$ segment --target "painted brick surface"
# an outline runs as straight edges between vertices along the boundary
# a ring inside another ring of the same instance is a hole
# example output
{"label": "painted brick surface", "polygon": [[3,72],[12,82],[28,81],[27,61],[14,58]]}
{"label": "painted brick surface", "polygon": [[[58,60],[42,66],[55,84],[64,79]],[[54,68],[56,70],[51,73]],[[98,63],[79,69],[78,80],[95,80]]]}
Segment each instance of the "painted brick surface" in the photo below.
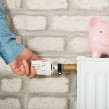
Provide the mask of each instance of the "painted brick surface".
{"label": "painted brick surface", "polygon": [[38,10],[47,10],[60,9],[66,9],[68,6],[68,1],[66,0],[27,0],[26,3],[26,7],[27,9]]}
{"label": "painted brick surface", "polygon": [[67,109],[67,103],[66,99],[60,98],[48,98],[44,97],[46,98],[31,98],[28,104],[28,109],[38,109],[36,108],[41,109],[52,109],[50,108],[57,109]]}
{"label": "painted brick surface", "polygon": [[86,31],[88,29],[89,17],[85,16],[86,17],[82,16],[53,16],[51,19],[51,26],[50,24],[51,29],[55,30],[70,31]]}
{"label": "painted brick surface", "polygon": [[18,99],[14,98],[7,98],[3,100],[0,100],[0,109],[21,109],[21,105]]}
{"label": "painted brick surface", "polygon": [[2,91],[9,92],[16,92],[20,91],[22,84],[22,82],[20,78],[15,78],[11,79],[5,78],[1,80],[1,87]]}
{"label": "painted brick surface", "polygon": [[[73,38],[72,41],[71,39],[68,45],[68,47],[69,51],[76,52],[88,52],[89,50],[88,42],[86,38],[75,37],[77,38]],[[82,40],[82,41],[81,42],[81,40]]]}
{"label": "painted brick surface", "polygon": [[64,49],[64,41],[63,37],[34,37],[36,38],[31,38],[27,43],[28,47],[33,50],[42,51],[63,51]]}
{"label": "painted brick surface", "polygon": [[101,10],[107,8],[108,8],[108,0],[99,0],[101,1],[97,0],[72,0],[72,7],[78,8],[79,9],[83,9],[88,10],[86,9],[91,10]]}
{"label": "painted brick surface", "polygon": [[[90,20],[92,16],[68,16],[62,15],[60,16],[53,16],[51,19],[50,29],[52,30],[63,31],[74,31],[72,32],[77,31],[88,31],[89,30],[89,26]],[[99,17],[98,15],[97,17],[102,19],[108,21],[107,19],[109,19],[106,15],[106,17],[101,16]]]}
{"label": "painted brick surface", "polygon": [[7,74],[5,75],[9,74],[12,74],[11,68],[5,64],[5,63],[2,59],[1,57],[0,60],[0,74]]}
{"label": "painted brick surface", "polygon": [[46,27],[46,20],[44,16],[34,16],[20,15],[16,15],[16,17],[15,15],[13,19],[14,25],[14,27],[19,30],[44,30]]}
{"label": "painted brick surface", "polygon": [[10,0],[12,1],[8,0],[4,0],[5,4],[5,6],[7,9],[11,9],[13,10],[16,9],[14,10],[19,9],[21,8],[21,0]]}
{"label": "painted brick surface", "polygon": [[57,92],[61,93],[64,93],[69,91],[69,80],[66,78],[47,78],[43,79],[34,79],[29,81],[29,91],[32,92],[37,92],[35,93],[40,92],[46,92],[59,93]]}

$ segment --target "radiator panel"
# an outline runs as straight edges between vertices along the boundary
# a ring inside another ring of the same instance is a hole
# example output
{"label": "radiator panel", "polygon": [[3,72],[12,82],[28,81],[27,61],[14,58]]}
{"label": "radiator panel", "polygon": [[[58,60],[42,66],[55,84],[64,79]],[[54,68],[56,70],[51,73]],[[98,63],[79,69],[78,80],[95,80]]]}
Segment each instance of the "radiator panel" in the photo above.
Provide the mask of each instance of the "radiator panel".
{"label": "radiator panel", "polygon": [[82,57],[78,57],[77,60],[77,103],[78,103],[77,105],[78,109],[109,109],[109,58],[90,58]]}

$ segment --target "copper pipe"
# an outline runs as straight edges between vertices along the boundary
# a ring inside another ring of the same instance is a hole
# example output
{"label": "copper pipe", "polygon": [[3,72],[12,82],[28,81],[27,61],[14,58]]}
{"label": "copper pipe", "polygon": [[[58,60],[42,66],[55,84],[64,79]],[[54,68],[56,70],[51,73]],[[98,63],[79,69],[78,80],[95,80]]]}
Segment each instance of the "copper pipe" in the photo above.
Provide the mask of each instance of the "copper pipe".
{"label": "copper pipe", "polygon": [[68,72],[77,71],[77,65],[75,64],[62,64],[62,72]]}

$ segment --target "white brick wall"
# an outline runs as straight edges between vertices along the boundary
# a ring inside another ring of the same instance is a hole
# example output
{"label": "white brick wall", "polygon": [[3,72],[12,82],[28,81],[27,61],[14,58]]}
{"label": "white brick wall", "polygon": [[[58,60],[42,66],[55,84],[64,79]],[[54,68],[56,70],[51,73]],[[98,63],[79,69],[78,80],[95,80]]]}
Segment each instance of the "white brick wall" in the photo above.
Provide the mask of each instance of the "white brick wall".
{"label": "white brick wall", "polygon": [[59,92],[60,93],[64,93],[69,91],[69,87],[68,83],[69,85],[69,80],[66,78],[47,78],[43,79],[36,79],[30,80],[29,84],[29,88],[28,86],[30,92],[37,92],[35,93],[40,92],[51,92],[54,93],[52,92],[57,93]]}
{"label": "white brick wall", "polygon": [[69,51],[76,52],[88,52],[89,50],[88,44],[88,40],[85,38],[75,37],[77,38],[73,38],[73,39],[69,41],[68,47]]}
{"label": "white brick wall", "polygon": [[21,79],[19,78],[7,79],[9,78],[5,78],[1,80],[1,87],[2,91],[9,92],[16,92],[20,91],[22,83]]}
{"label": "white brick wall", "polygon": [[93,10],[101,10],[107,8],[108,8],[109,2],[108,4],[108,0],[72,0],[72,7],[78,8],[79,9],[83,9],[88,10],[86,9]]}
{"label": "white brick wall", "polygon": [[[38,54],[44,59],[49,59],[58,63],[68,63],[66,64],[77,63],[75,58],[79,55],[86,55],[91,56],[90,51],[88,47],[87,39],[89,28],[89,24],[91,16],[95,16],[103,20],[109,22],[109,12],[108,14],[109,6],[109,0],[3,0],[6,11],[7,20],[9,27],[12,32],[16,34],[17,40],[18,43],[22,43],[24,46]],[[59,76],[36,78],[30,80],[26,77],[21,77],[13,74],[9,66],[6,66],[2,59],[0,57],[0,109],[77,109],[77,78],[76,74],[70,74],[64,75],[59,77]]]}
{"label": "white brick wall", "polygon": [[18,99],[14,98],[7,98],[3,100],[0,100],[0,109],[21,109],[21,105]]}
{"label": "white brick wall", "polygon": [[58,62],[68,64],[76,63],[76,58],[63,58],[57,57],[59,58],[55,57],[57,58],[44,58],[42,59],[47,59],[53,61],[54,62]]}
{"label": "white brick wall", "polygon": [[63,37],[48,37],[44,36],[46,37],[35,37],[30,39],[27,43],[28,47],[33,50],[44,51],[63,51],[64,49],[64,41]]}
{"label": "white brick wall", "polygon": [[[88,31],[89,29],[89,25],[91,17],[94,17],[92,16],[68,16],[63,15],[59,16],[53,16],[51,19],[50,29],[60,31],[58,30],[63,31]],[[96,17],[100,18],[109,22],[109,17],[105,16],[96,16]]]}
{"label": "white brick wall", "polygon": [[19,30],[44,30],[46,27],[46,18],[43,16],[33,16],[21,15],[17,15],[15,16],[14,16],[13,20],[15,28]]}
{"label": "white brick wall", "polygon": [[63,98],[50,98],[46,97],[44,98],[31,98],[28,104],[28,109],[53,109],[51,108],[56,109],[67,109],[67,100]]}
{"label": "white brick wall", "polygon": [[21,7],[21,0],[10,0],[12,1],[8,0],[4,0],[5,4],[5,7],[8,9],[14,9],[12,10],[16,9],[20,9]]}
{"label": "white brick wall", "polygon": [[60,16],[54,16],[51,18],[51,22],[50,29],[55,30],[72,31],[87,31],[89,26],[89,21],[90,17],[84,16],[66,16],[62,15]]}
{"label": "white brick wall", "polygon": [[67,0],[26,0],[25,5],[26,3],[26,9],[29,9],[36,10],[34,9],[39,10],[46,10],[59,9],[66,9],[68,7],[68,3]]}
{"label": "white brick wall", "polygon": [[11,69],[8,65],[7,67],[6,65],[2,59],[1,57],[0,59],[0,74],[4,74],[4,71],[7,75],[10,71],[12,74]]}

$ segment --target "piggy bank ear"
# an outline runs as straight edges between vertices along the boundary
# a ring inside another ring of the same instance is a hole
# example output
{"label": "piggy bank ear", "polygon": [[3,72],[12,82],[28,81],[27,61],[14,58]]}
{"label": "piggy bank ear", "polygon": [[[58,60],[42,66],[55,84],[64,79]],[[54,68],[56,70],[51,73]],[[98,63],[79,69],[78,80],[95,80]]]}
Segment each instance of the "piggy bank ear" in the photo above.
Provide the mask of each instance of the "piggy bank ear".
{"label": "piggy bank ear", "polygon": [[96,25],[96,24],[101,22],[100,21],[98,18],[92,17],[90,21],[90,26],[92,27]]}

